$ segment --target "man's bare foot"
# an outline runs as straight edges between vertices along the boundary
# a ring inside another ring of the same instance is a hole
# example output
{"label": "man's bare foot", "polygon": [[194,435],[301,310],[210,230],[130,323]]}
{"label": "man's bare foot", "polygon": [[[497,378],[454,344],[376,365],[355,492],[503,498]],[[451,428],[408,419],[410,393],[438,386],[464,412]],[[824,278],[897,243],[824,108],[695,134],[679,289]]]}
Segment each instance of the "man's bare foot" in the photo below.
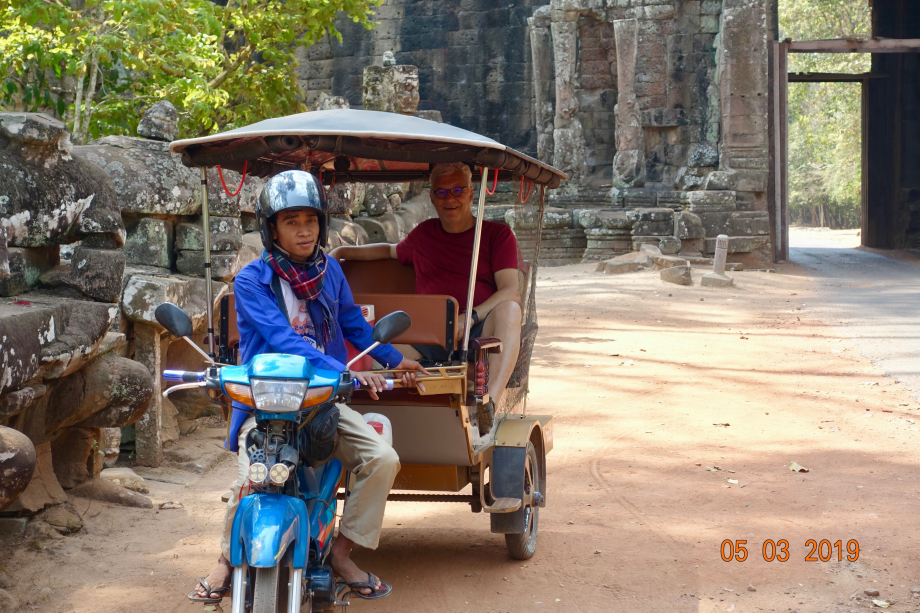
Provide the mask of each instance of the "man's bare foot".
{"label": "man's bare foot", "polygon": [[[340,533],[339,532],[330,552],[330,564],[336,576],[342,578],[346,583],[367,582],[368,578],[368,573],[359,569],[355,563],[350,559],[350,553],[355,543]],[[367,596],[373,592],[367,588],[360,588],[357,591]],[[374,591],[380,588],[381,584],[379,578],[375,578]]]}
{"label": "man's bare foot", "polygon": [[[218,562],[218,566],[204,579],[212,589],[226,587],[230,584],[232,573],[232,568],[228,560],[222,554]],[[221,598],[227,594],[224,593],[217,593],[213,591],[210,594],[205,591],[203,586],[199,584],[195,594],[202,598]]]}

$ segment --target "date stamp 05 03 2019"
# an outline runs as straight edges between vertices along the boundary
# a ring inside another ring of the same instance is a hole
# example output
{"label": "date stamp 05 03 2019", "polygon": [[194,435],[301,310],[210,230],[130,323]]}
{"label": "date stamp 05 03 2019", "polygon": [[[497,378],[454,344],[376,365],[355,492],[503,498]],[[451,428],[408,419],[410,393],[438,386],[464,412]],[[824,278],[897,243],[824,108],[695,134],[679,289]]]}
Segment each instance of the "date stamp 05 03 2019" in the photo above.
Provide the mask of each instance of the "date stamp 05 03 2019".
{"label": "date stamp 05 03 2019", "polygon": [[[808,562],[827,562],[833,560],[842,561],[845,556],[848,561],[855,562],[859,557],[859,543],[854,539],[847,541],[844,549],[843,541],[839,540],[832,542],[826,539],[818,541],[809,538],[805,543],[805,547],[810,549],[803,559]],[[790,560],[789,543],[786,539],[777,540],[767,539],[762,543],[761,552],[763,560],[767,562],[785,562]],[[743,562],[748,559],[748,553],[747,540],[733,540],[726,539],[721,543],[720,552],[722,560],[726,562],[738,561]]]}

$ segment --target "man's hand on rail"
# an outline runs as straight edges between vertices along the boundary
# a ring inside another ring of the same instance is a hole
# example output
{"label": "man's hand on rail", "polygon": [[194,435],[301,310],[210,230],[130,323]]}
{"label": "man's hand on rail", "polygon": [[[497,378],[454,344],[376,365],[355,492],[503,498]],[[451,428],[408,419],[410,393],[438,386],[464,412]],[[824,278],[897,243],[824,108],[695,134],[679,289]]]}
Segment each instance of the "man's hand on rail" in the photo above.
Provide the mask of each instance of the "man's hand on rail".
{"label": "man's hand on rail", "polygon": [[430,374],[416,361],[408,358],[405,358],[397,365],[396,370],[402,370],[413,371],[401,374],[401,379],[403,386],[408,388],[416,387],[425,392],[424,384],[417,381],[417,372],[426,375]]}

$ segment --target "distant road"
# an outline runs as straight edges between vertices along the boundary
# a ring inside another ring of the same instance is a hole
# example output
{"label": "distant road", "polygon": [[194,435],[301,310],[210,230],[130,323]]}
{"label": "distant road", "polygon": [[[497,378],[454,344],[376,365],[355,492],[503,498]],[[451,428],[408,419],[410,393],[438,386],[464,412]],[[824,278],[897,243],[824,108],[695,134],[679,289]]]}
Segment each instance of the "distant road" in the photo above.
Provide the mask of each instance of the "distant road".
{"label": "distant road", "polygon": [[807,270],[818,283],[818,298],[816,304],[806,304],[806,310],[834,324],[843,323],[847,335],[855,339],[861,352],[871,359],[889,375],[904,383],[920,402],[920,290],[920,267],[894,258],[841,245],[840,237],[829,231],[824,238],[819,232],[792,231],[790,245],[790,259]]}

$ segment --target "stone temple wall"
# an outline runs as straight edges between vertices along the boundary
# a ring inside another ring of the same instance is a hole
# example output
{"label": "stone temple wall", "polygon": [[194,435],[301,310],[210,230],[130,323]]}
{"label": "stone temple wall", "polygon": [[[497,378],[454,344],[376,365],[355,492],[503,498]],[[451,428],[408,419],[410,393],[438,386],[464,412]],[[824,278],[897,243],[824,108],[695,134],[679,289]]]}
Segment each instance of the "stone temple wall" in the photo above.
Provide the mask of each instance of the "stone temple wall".
{"label": "stone temple wall", "polygon": [[498,4],[490,0],[386,0],[376,11],[376,29],[368,30],[346,19],[340,19],[336,25],[343,37],[343,43],[327,39],[300,52],[299,81],[311,108],[322,93],[344,97],[352,108],[362,108],[363,72],[368,65],[381,65],[385,51],[393,52],[398,64],[418,66],[420,109],[438,111],[447,123],[490,136],[512,147],[530,154],[536,154],[535,133],[533,129],[533,90],[530,63],[527,20],[541,0],[511,0]]}
{"label": "stone temple wall", "polygon": [[[440,111],[445,122],[478,132],[554,164],[572,177],[550,195],[553,206],[574,211],[572,229],[578,229],[579,210],[610,209],[628,211],[630,220],[668,215],[657,208],[699,216],[704,234],[699,245],[704,256],[718,234],[728,233],[735,259],[753,268],[768,268],[773,261],[767,200],[768,170],[768,38],[772,29],[771,0],[554,0],[496,5],[476,0],[427,1],[388,0],[378,10],[377,29],[370,31],[342,22],[343,44],[327,40],[301,51],[300,82],[309,104],[323,95],[343,96],[356,108],[361,105],[359,76],[365,68],[382,64],[384,52],[392,51],[398,63],[419,66],[419,108]],[[616,241],[587,238],[591,244],[622,247],[653,241],[646,225],[623,222],[615,228],[583,228],[614,231]],[[493,201],[508,204],[515,197],[508,190]]]}
{"label": "stone temple wall", "polygon": [[[551,195],[552,204],[573,211],[573,226],[588,222],[586,260],[597,259],[662,238],[685,240],[676,249],[694,257],[711,254],[717,234],[728,234],[734,259],[754,268],[769,267],[772,261],[767,193],[768,175],[768,2],[764,0],[714,0],[692,1],[656,0],[556,0],[536,10],[530,21],[539,156],[565,171],[572,179]],[[680,216],[697,216],[702,237],[679,237]],[[606,216],[579,214],[598,206],[624,210],[624,221],[610,222]],[[675,249],[670,239],[664,248]]]}

